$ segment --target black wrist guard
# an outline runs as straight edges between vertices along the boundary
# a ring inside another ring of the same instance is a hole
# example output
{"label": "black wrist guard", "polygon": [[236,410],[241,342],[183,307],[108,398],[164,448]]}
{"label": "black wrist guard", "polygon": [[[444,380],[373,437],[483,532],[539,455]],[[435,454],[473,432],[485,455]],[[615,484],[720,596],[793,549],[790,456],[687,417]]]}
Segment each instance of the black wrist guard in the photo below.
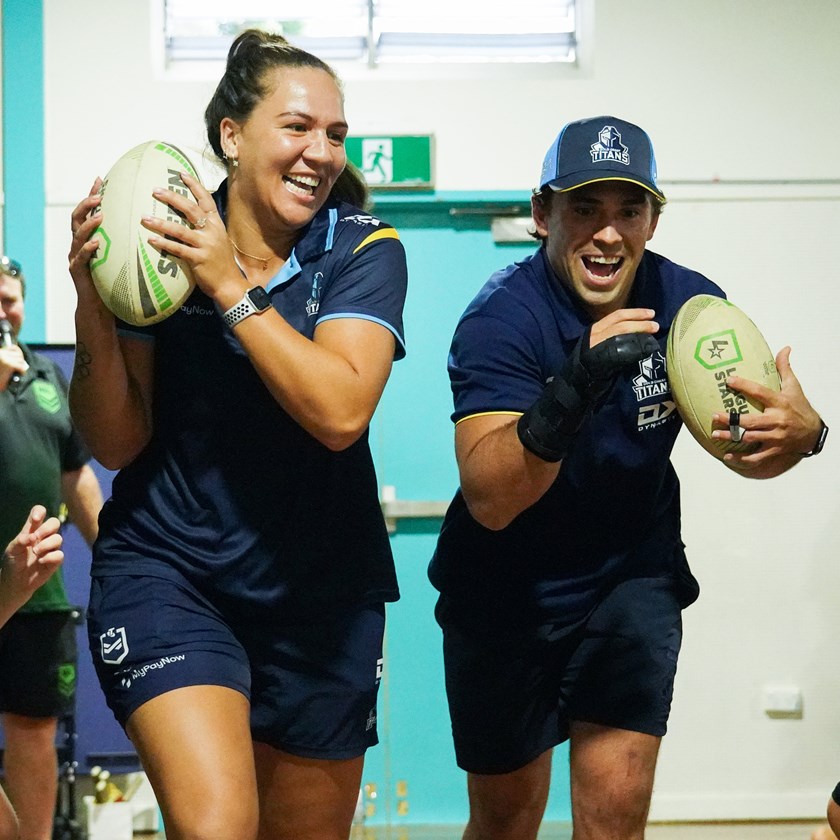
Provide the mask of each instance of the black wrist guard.
{"label": "black wrist guard", "polygon": [[539,399],[518,419],[517,430],[519,440],[525,448],[543,460],[549,462],[557,462],[564,458],[573,439],[580,427],[590,404],[583,399],[580,393],[560,375],[548,384]]}
{"label": "black wrist guard", "polygon": [[517,433],[522,446],[546,462],[557,462],[565,457],[588,412],[596,407],[605,398],[621,370],[646,358],[659,350],[658,342],[650,334],[632,333],[614,336],[589,348],[591,327],[583,335],[576,345],[564,370],[547,385],[543,393],[517,422]]}

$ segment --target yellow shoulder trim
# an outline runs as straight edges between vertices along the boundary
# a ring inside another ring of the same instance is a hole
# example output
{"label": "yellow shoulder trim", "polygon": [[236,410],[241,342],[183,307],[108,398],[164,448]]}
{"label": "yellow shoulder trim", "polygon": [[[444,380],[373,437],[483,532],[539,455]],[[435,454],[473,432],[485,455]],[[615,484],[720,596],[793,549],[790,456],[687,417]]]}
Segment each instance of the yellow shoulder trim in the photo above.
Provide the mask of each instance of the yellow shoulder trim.
{"label": "yellow shoulder trim", "polygon": [[464,417],[454,423],[456,426],[465,421],[471,419],[478,417],[491,416],[510,416],[517,417],[522,416],[525,412],[511,411],[490,411],[486,412],[482,412]]}
{"label": "yellow shoulder trim", "polygon": [[390,238],[399,240],[399,236],[397,232],[394,228],[383,228],[372,233],[368,236],[354,249],[353,253],[356,253],[369,244],[379,239]]}

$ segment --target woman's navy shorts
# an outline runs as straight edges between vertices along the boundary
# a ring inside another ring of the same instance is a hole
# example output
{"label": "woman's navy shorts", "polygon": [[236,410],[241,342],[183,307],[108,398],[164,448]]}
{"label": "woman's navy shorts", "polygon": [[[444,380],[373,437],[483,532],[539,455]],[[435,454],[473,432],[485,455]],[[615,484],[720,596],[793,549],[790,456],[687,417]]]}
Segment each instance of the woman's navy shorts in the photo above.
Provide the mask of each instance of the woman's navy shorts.
{"label": "woman's navy shorts", "polygon": [[261,617],[249,606],[227,603],[220,609],[184,579],[123,575],[95,577],[92,582],[88,616],[89,647],[107,702],[123,728],[131,714],[146,701],[177,688],[195,685],[221,685],[239,691],[250,699],[253,739],[302,757],[337,759],[357,757],[377,742],[376,699],[381,676],[384,623],[384,604],[368,605],[333,611],[285,614],[279,609]]}

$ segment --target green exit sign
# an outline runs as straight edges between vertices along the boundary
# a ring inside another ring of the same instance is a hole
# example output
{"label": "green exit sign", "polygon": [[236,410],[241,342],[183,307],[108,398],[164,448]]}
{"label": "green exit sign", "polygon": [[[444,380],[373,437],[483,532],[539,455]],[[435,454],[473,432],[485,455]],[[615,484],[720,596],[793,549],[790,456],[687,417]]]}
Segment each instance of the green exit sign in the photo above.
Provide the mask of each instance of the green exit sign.
{"label": "green exit sign", "polygon": [[406,189],[433,187],[433,135],[395,135],[391,136],[351,136],[346,139],[347,156],[363,174],[368,185],[376,189],[383,188]]}

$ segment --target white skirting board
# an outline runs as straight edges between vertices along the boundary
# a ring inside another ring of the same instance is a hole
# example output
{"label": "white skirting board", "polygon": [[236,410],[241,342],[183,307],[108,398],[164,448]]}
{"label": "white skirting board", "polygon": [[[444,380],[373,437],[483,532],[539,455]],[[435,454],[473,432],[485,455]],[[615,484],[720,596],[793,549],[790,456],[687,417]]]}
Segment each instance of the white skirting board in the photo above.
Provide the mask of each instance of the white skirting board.
{"label": "white skirting board", "polygon": [[828,786],[822,791],[770,791],[763,793],[747,792],[676,794],[653,795],[649,820],[653,822],[670,821],[755,820],[820,819],[824,817],[827,803],[833,788]]}

